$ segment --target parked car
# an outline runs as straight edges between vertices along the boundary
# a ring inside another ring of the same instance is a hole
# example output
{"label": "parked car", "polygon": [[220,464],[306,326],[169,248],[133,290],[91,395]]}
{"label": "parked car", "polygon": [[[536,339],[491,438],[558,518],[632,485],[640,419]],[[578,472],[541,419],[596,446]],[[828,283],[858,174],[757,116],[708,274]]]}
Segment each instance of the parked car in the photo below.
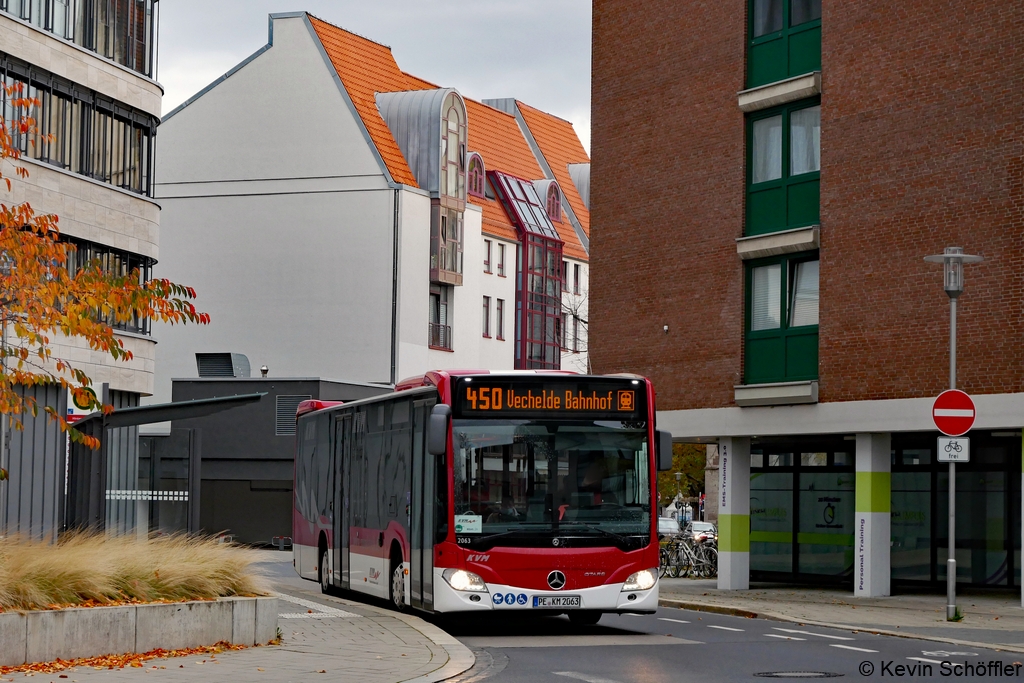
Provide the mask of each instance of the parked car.
{"label": "parked car", "polygon": [[687,524],[684,533],[690,535],[695,543],[699,543],[709,539],[713,540],[717,542],[718,535],[716,526],[709,522],[703,522],[695,521]]}
{"label": "parked car", "polygon": [[673,536],[680,533],[680,528],[678,523],[675,519],[663,517],[658,517],[658,536]]}

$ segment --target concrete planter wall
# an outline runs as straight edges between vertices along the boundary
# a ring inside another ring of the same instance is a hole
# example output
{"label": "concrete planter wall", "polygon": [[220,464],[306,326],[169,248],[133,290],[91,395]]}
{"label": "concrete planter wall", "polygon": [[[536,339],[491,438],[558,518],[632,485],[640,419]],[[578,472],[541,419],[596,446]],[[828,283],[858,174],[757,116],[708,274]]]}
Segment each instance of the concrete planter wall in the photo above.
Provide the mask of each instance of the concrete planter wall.
{"label": "concrete planter wall", "polygon": [[212,645],[220,641],[249,646],[266,643],[276,638],[278,611],[277,597],[234,597],[217,600],[86,608],[72,608],[60,610],[0,613],[0,666],[111,654],[140,653],[160,648],[167,650]]}

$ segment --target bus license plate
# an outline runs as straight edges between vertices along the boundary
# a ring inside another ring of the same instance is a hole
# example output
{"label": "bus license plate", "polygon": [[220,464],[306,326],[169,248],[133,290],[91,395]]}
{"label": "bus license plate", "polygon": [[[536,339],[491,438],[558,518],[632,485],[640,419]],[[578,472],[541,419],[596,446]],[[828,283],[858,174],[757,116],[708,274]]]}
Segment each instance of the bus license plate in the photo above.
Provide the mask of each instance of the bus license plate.
{"label": "bus license plate", "polygon": [[560,595],[558,596],[533,596],[533,608],[581,608],[581,597],[577,595]]}

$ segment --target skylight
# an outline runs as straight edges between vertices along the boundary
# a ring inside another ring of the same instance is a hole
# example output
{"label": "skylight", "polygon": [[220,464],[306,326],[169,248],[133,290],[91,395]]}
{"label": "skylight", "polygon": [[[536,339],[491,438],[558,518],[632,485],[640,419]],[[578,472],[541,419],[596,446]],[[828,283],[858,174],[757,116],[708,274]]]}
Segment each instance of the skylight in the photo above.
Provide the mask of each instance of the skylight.
{"label": "skylight", "polygon": [[548,216],[546,206],[537,193],[533,183],[498,171],[491,171],[492,182],[503,204],[522,229],[527,233],[561,241],[559,235]]}

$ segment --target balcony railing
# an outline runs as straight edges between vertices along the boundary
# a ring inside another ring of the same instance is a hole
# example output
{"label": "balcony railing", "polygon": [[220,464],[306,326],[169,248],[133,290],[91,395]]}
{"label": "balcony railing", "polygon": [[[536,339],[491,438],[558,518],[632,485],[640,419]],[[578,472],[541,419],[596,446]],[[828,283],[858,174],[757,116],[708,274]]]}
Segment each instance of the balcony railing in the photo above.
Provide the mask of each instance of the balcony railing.
{"label": "balcony railing", "polygon": [[452,351],[451,326],[434,323],[428,323],[429,347],[446,350]]}

